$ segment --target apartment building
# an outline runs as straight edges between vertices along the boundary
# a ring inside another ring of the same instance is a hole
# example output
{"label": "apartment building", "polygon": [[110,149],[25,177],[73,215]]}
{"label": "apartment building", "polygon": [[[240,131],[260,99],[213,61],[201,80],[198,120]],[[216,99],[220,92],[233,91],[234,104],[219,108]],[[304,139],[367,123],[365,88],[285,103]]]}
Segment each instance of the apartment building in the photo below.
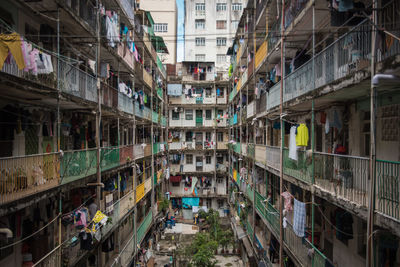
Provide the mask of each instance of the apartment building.
{"label": "apartment building", "polygon": [[184,43],[184,61],[209,62],[214,62],[218,72],[225,73],[229,66],[229,58],[226,54],[227,48],[231,46],[242,12],[244,6],[246,1],[238,0],[217,1],[209,0],[185,0],[185,17],[184,26],[185,30]]}
{"label": "apartment building", "polygon": [[151,14],[141,10],[134,10],[129,1],[97,1],[100,6],[94,6],[91,1],[4,1],[0,2],[0,41],[2,48],[0,79],[0,138],[1,142],[0,155],[0,266],[127,266],[146,253],[151,230],[159,214],[158,203],[162,200],[168,166],[166,137],[167,111],[165,99],[166,73],[158,57],[147,30],[153,28]]}
{"label": "apartment building", "polygon": [[395,15],[400,9],[398,1],[377,1],[375,8],[372,1],[349,1],[346,7],[333,1],[249,1],[241,17],[235,39],[228,52],[231,56],[229,96],[228,101],[230,146],[229,151],[230,178],[229,198],[233,215],[232,221],[239,236],[243,230],[248,234],[243,240],[249,263],[263,261],[268,267],[280,260],[287,266],[395,266],[399,264],[399,183],[400,171],[399,108],[400,84],[398,74],[400,45],[398,39],[399,20]]}
{"label": "apartment building", "polygon": [[161,46],[158,51],[163,64],[176,64],[177,56],[177,16],[178,14],[177,9],[177,5],[175,0],[164,0],[160,2],[159,0],[140,0],[140,8],[144,10],[149,11],[154,19],[154,32],[159,36],[163,37],[168,53]]}
{"label": "apartment building", "polygon": [[227,97],[228,81],[215,76],[215,64],[211,62],[182,62],[175,72],[180,75],[168,76],[168,150],[171,174],[167,190],[172,200],[172,208],[182,210],[183,219],[192,219],[200,206],[206,209],[212,208],[219,211],[220,216],[226,216],[228,211],[227,196],[227,164],[228,160],[227,149],[228,140],[227,123]]}

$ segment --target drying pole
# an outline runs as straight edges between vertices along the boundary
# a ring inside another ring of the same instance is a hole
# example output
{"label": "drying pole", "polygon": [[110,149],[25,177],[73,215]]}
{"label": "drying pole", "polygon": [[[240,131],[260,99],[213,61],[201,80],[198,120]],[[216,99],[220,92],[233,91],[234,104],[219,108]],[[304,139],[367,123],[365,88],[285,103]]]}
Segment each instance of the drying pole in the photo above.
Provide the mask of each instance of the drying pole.
{"label": "drying pole", "polygon": [[283,109],[283,97],[284,85],[285,63],[284,51],[285,45],[284,47],[285,15],[284,17],[285,0],[282,0],[281,15],[281,73],[280,96],[280,123],[281,133],[280,156],[280,189],[279,204],[280,226],[280,234],[279,241],[280,245],[279,250],[279,260],[280,266],[284,267],[283,258],[283,236],[284,232],[283,227],[283,199],[281,195],[283,192],[283,157],[284,135]]}
{"label": "drying pole", "polygon": [[371,34],[371,64],[370,68],[371,72],[370,108],[370,146],[369,169],[369,200],[368,211],[367,234],[367,253],[366,266],[369,267],[373,266],[373,235],[374,213],[375,187],[375,166],[376,154],[375,147],[376,129],[375,125],[376,121],[376,88],[373,82],[373,78],[375,75],[375,61],[376,53],[375,49],[376,41],[376,34],[377,34],[375,25],[377,24],[377,0],[373,0],[372,17],[372,22],[373,24]]}
{"label": "drying pole", "polygon": [[[314,156],[315,148],[315,107],[314,98],[312,101],[312,126],[311,133],[312,141],[311,139],[312,159],[312,185],[316,184],[315,183],[315,164],[314,160],[315,160]],[[315,0],[313,1],[312,12],[312,47],[312,74],[313,88],[315,88]],[[314,186],[312,186],[311,189],[311,196],[312,206],[311,204],[312,210],[311,208],[312,218],[311,222],[312,224],[312,238],[311,242],[313,246],[314,245],[315,215],[315,201]],[[314,266],[314,256],[312,259],[312,266]]]}

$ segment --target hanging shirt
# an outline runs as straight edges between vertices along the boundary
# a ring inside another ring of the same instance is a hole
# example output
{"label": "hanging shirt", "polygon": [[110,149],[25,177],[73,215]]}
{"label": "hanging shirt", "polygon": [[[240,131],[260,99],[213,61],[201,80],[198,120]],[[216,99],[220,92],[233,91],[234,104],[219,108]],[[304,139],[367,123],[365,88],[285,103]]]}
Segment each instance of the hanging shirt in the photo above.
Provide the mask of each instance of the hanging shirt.
{"label": "hanging shirt", "polygon": [[296,126],[292,126],[290,129],[289,147],[289,158],[290,158],[297,161],[298,157],[297,156],[296,136]]}
{"label": "hanging shirt", "polygon": [[301,125],[297,128],[296,143],[297,146],[307,146],[308,144],[309,137],[308,130],[307,126],[304,124],[299,124]]}
{"label": "hanging shirt", "polygon": [[304,228],[305,230],[306,214],[306,210],[305,203],[299,201],[295,199],[294,200],[294,206],[293,225],[293,230],[296,235],[300,237],[304,237],[305,233]]}

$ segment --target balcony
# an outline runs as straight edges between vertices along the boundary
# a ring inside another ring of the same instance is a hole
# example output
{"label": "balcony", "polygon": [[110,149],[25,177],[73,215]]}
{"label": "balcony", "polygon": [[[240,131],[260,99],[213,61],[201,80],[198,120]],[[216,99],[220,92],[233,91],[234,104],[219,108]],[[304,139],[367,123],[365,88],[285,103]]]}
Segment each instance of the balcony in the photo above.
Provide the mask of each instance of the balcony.
{"label": "balcony", "polygon": [[121,57],[123,62],[125,62],[133,71],[135,61],[134,58],[134,54],[130,52],[125,42],[123,43],[119,43],[116,50],[118,55]]}
{"label": "balcony", "polygon": [[217,104],[227,104],[227,101],[225,95],[222,97],[217,97]]}
{"label": "balcony", "polygon": [[246,189],[246,196],[252,201],[250,202],[254,202],[254,188],[249,184],[247,184]]}
{"label": "balcony", "polygon": [[[283,93],[283,101],[286,102],[310,92],[316,89],[355,73],[369,65],[371,36],[371,25],[364,23],[353,28],[315,56],[315,83],[312,78],[313,71],[312,66],[313,60],[309,61],[285,77],[285,90]],[[280,103],[280,81],[269,90],[267,101],[267,110],[277,107]],[[358,40],[352,46],[352,48],[343,49],[349,40]],[[357,54],[352,53],[357,50]],[[400,46],[397,42],[395,45]]]}
{"label": "balcony", "polygon": [[152,217],[153,215],[151,210],[150,210],[137,229],[137,242],[139,245],[145,236],[152,223]]}
{"label": "balcony", "polygon": [[148,87],[152,88],[152,75],[146,71],[144,69],[143,74],[143,80],[147,85]]}
{"label": "balcony", "polygon": [[129,163],[135,159],[134,155],[134,151],[135,145],[128,145],[124,146],[121,146],[119,150],[120,152],[120,157],[119,155],[120,161],[120,165],[123,165]]}
{"label": "balcony", "polygon": [[217,142],[217,146],[216,149],[221,150],[223,150],[228,149],[228,145],[227,147],[228,142],[224,141],[220,142]]}
{"label": "balcony", "polygon": [[264,60],[267,54],[267,51],[268,45],[267,41],[264,41],[261,46],[257,49],[255,57],[255,68],[258,69],[261,65],[261,64]]}
{"label": "balcony", "polygon": [[[324,190],[329,192],[334,195],[352,202],[364,207],[368,206],[369,169],[369,158],[323,153],[317,152],[314,154],[315,176],[314,175],[316,185]],[[389,178],[386,185],[390,185]],[[381,170],[385,168],[380,168]]]}
{"label": "balcony", "polygon": [[120,199],[118,200],[112,205],[113,209],[112,213],[108,215],[112,220],[112,223],[109,223],[105,225],[105,226],[101,228],[101,233],[103,236],[107,234],[117,227],[128,213],[129,213],[129,211],[133,209],[134,205],[134,191],[132,190],[127,194]]}
{"label": "balcony", "polygon": [[253,160],[255,157],[255,148],[254,144],[248,144],[247,151],[248,157],[252,158]]}
{"label": "balcony", "polygon": [[157,65],[164,78],[166,78],[167,77],[165,68],[164,67],[159,57],[157,56],[159,55],[156,55],[157,63]]}
{"label": "balcony", "polygon": [[166,144],[164,143],[154,143],[153,146],[153,154],[156,154],[160,152],[166,151]]}
{"label": "balcony", "polygon": [[157,87],[157,95],[162,101],[163,99],[163,92],[162,88]]}
{"label": "balcony", "polygon": [[167,118],[164,116],[162,116],[161,119],[161,125],[162,127],[166,127],[167,125]]}
{"label": "balcony", "polygon": [[144,145],[143,151],[144,149],[144,157],[147,157],[152,155],[152,145],[148,144],[147,143],[145,147]]}
{"label": "balcony", "polygon": [[255,145],[255,157],[257,160],[257,161],[262,163],[263,164],[267,163],[266,162],[266,147],[263,145]]}
{"label": "balcony", "polygon": [[240,154],[241,152],[241,147],[242,149],[241,143],[234,143],[233,146],[233,151],[236,153]]}
{"label": "balcony", "polygon": [[248,76],[248,70],[246,69],[242,75],[241,78],[240,83],[240,87],[239,89],[240,91],[247,82]]}
{"label": "balcony", "polygon": [[267,223],[270,229],[274,234],[275,236],[279,236],[280,231],[279,214],[278,210],[275,209],[266,199],[266,198],[256,191],[255,194],[255,207],[259,214]]}
{"label": "balcony", "polygon": [[62,2],[65,8],[66,7],[71,10],[69,11],[76,16],[80,18],[94,31],[96,28],[96,12],[95,8],[97,8],[89,1],[73,1],[63,0],[59,2]]}
{"label": "balcony", "polygon": [[134,115],[133,114],[133,100],[127,96],[121,93],[118,93],[118,109],[123,112]]}
{"label": "balcony", "polygon": [[83,178],[95,174],[97,170],[97,149],[89,149],[86,150],[65,151],[61,161],[60,171],[61,179],[61,184],[69,183]]}
{"label": "balcony", "polygon": [[297,150],[298,160],[296,161],[289,158],[289,153],[288,149],[285,148],[283,152],[283,173],[287,175],[291,176],[306,183],[311,184],[312,182],[312,164],[311,155],[307,157],[306,151]]}
{"label": "balcony", "polygon": [[270,146],[266,146],[266,165],[277,170],[281,169],[280,168],[280,147]]}
{"label": "balcony", "polygon": [[68,63],[64,61],[60,60],[60,65],[59,67],[60,71],[59,75],[60,79],[60,90],[66,93],[80,98],[86,100],[98,103],[97,86],[96,78],[74,66],[73,66]]}
{"label": "balcony", "polygon": [[60,181],[60,175],[59,171],[60,165],[60,157],[59,153],[49,153],[51,154],[30,155],[26,156],[10,157],[0,159],[0,204],[4,204],[36,193],[44,191],[57,186]]}
{"label": "balcony", "polygon": [[158,123],[159,119],[159,116],[157,112],[153,111],[152,112],[152,122],[154,123]]}
{"label": "balcony", "polygon": [[103,105],[113,109],[117,109],[118,107],[118,99],[119,95],[118,90],[104,83],[101,83],[102,98],[102,102],[101,102]]}
{"label": "balcony", "polygon": [[101,148],[101,153],[100,160],[101,170],[103,171],[111,169],[119,166],[119,147],[103,147],[105,148]]}
{"label": "balcony", "polygon": [[253,101],[252,102],[248,104],[247,109],[247,119],[251,118],[252,117],[256,114],[256,103],[257,102]]}
{"label": "balcony", "polygon": [[169,143],[169,149],[172,150],[178,150],[182,149],[183,145],[182,147],[182,142],[171,142],[173,143]]}
{"label": "balcony", "polygon": [[152,121],[152,110],[145,106],[141,107],[143,108],[141,109],[138,102],[136,102],[138,101],[134,102],[134,111],[135,116],[137,116],[141,118],[146,119],[150,121]]}

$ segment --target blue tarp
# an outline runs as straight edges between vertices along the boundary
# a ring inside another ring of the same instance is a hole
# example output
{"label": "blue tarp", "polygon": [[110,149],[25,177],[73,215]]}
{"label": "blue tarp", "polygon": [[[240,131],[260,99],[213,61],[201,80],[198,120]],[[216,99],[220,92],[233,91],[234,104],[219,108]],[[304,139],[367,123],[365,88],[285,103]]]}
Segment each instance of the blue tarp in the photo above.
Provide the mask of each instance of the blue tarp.
{"label": "blue tarp", "polygon": [[167,91],[168,95],[173,96],[181,96],[182,94],[182,84],[168,84],[167,89]]}
{"label": "blue tarp", "polygon": [[182,204],[183,208],[192,208],[192,206],[199,206],[199,198],[190,198],[186,197],[188,198],[182,198]]}

